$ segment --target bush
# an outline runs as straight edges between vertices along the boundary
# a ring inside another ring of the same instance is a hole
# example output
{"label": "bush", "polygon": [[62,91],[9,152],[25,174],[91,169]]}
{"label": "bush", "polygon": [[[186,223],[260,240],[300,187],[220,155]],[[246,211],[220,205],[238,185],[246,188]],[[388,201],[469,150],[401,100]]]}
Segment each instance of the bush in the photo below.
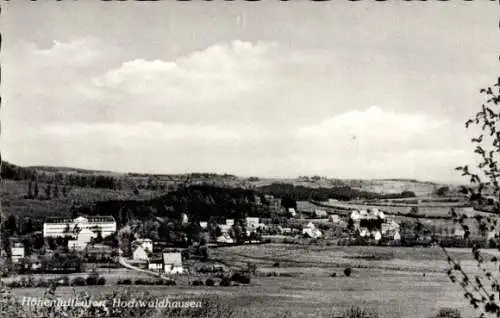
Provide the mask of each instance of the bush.
{"label": "bush", "polygon": [[450,308],[440,308],[436,318],[460,318],[461,316],[460,312],[456,309]]}
{"label": "bush", "polygon": [[225,277],[220,281],[219,286],[223,286],[226,287],[231,286],[231,280],[229,278]]}
{"label": "bush", "polygon": [[347,278],[348,277],[352,274],[352,270],[351,267],[346,267],[344,270],[344,274]]}
{"label": "bush", "polygon": [[214,280],[210,278],[206,280],[205,283],[206,286],[214,286],[215,284]]}
{"label": "bush", "polygon": [[106,283],[106,281],[104,277],[99,277],[97,281],[97,285],[105,285]]}
{"label": "bush", "polygon": [[164,285],[171,286],[175,286],[176,284],[175,280],[166,280],[165,282],[164,280]]}
{"label": "bush", "polygon": [[120,285],[131,285],[132,283],[131,279],[121,279],[123,280],[118,280],[117,284]]}
{"label": "bush", "polygon": [[377,312],[370,310],[363,309],[359,307],[354,306],[343,312],[342,318],[378,318],[379,316]]}
{"label": "bush", "polygon": [[275,262],[273,265],[273,267],[280,267],[280,263],[279,262]]}
{"label": "bush", "polygon": [[330,275],[332,277],[337,277],[337,272],[336,274],[335,272]]}
{"label": "bush", "polygon": [[82,277],[78,277],[74,278],[71,282],[71,286],[85,286],[86,280]]}
{"label": "bush", "polygon": [[204,285],[203,281],[199,280],[196,280],[192,282],[192,286],[202,286]]}
{"label": "bush", "polygon": [[233,281],[244,284],[249,284],[250,282],[250,275],[241,272],[237,272],[232,275],[230,280]]}
{"label": "bush", "polygon": [[86,285],[90,286],[97,285],[98,277],[98,275],[93,273],[89,275],[86,279]]}

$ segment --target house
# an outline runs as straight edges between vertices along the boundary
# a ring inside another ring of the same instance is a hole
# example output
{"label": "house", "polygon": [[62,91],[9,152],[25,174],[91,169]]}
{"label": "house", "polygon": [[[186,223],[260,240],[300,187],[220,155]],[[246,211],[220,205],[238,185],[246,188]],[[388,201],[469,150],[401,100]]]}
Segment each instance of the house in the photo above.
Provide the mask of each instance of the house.
{"label": "house", "polygon": [[153,252],[153,242],[151,239],[147,238],[139,238],[141,239],[137,239],[134,241],[132,243],[133,246],[142,246],[142,247],[145,251],[150,253]]}
{"label": "house", "polygon": [[312,222],[309,222],[308,225],[305,226],[302,231],[303,236],[309,237],[312,238],[318,238],[322,236],[322,234],[320,230],[316,228]]}
{"label": "house", "polygon": [[148,261],[149,259],[147,251],[141,246],[137,246],[134,250],[133,253],[133,257],[132,255],[133,260],[138,261]]}
{"label": "house", "polygon": [[163,253],[163,258],[164,272],[168,274],[182,274],[184,271],[182,264],[182,260],[181,253],[177,252],[169,252],[167,253]]}
{"label": "house", "polygon": [[164,262],[163,261],[163,255],[158,256],[160,257],[152,257],[148,262],[148,270],[159,272],[163,271]]}
{"label": "house", "polygon": [[200,226],[200,228],[204,230],[208,228],[208,222],[199,222]]}
{"label": "house", "polygon": [[184,224],[188,224],[189,220],[187,215],[186,213],[182,213],[181,216],[181,223]]}
{"label": "house", "polygon": [[401,239],[400,233],[398,232],[397,231],[394,235],[393,240],[396,241],[400,241]]}
{"label": "house", "polygon": [[331,223],[336,223],[334,224],[340,223],[341,220],[340,219],[339,215],[333,214],[328,217],[328,221]]}
{"label": "house", "polygon": [[224,233],[223,231],[222,235],[216,238],[216,242],[219,243],[231,244],[234,243],[233,239],[230,237],[228,233]]}
{"label": "house", "polygon": [[20,260],[21,259],[25,257],[25,248],[23,243],[17,242],[15,243],[13,243],[13,245],[11,248],[11,255],[12,263],[15,264],[19,262]]}
{"label": "house", "polygon": [[83,251],[91,241],[92,239],[97,237],[97,234],[89,229],[89,228],[84,227],[84,228],[78,231],[77,230],[76,239],[72,240],[68,240],[68,248],[71,249],[78,251]]}
{"label": "house", "polygon": [[326,218],[328,215],[326,211],[321,209],[315,209],[314,213],[315,217],[320,218]]}
{"label": "house", "polygon": [[233,226],[235,222],[234,223],[234,219],[226,219],[226,225],[231,227]]}
{"label": "house", "polygon": [[218,228],[220,229],[221,233],[229,233],[232,228],[233,227],[226,224],[218,224]]}
{"label": "house", "polygon": [[295,217],[297,213],[296,212],[294,208],[288,208],[288,212],[290,216]]}
{"label": "house", "polygon": [[100,231],[103,238],[116,232],[117,226],[115,219],[111,216],[89,216],[87,217],[81,216],[74,219],[69,218],[53,217],[46,219],[43,225],[43,234],[44,238],[49,237],[63,237],[67,235],[72,235],[84,229],[87,229],[95,232]]}
{"label": "house", "polygon": [[247,228],[255,229],[259,226],[260,222],[260,219],[257,217],[246,217],[246,222]]}

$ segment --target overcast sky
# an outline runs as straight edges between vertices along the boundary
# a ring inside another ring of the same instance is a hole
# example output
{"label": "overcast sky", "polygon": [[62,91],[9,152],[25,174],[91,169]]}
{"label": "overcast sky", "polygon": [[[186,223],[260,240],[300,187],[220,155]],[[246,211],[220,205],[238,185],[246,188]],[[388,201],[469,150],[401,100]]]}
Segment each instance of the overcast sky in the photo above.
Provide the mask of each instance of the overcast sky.
{"label": "overcast sky", "polygon": [[278,177],[316,174],[342,178],[387,178],[400,177],[439,181],[464,181],[454,170],[455,166],[473,162],[471,137],[462,124],[484,101],[478,90],[495,82],[499,71],[498,4],[494,1],[420,3],[400,1],[389,3],[335,1],[318,3],[306,1],[227,2],[98,2],[82,1],[44,2],[10,1],[2,4],[2,154],[4,159],[20,165],[57,165],[106,170],[161,173],[212,172]]}

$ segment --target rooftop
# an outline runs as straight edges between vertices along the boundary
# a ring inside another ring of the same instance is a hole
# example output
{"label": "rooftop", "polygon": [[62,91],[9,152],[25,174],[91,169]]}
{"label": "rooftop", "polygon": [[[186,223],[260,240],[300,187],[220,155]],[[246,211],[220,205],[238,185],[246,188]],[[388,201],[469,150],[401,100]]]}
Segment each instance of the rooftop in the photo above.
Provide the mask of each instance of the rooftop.
{"label": "rooftop", "polygon": [[58,217],[48,217],[46,218],[44,223],[51,224],[60,224],[69,223],[80,222],[85,221],[89,223],[114,223],[116,222],[113,216],[107,215],[103,216],[99,215],[94,215],[96,216],[80,216],[75,219],[70,218]]}

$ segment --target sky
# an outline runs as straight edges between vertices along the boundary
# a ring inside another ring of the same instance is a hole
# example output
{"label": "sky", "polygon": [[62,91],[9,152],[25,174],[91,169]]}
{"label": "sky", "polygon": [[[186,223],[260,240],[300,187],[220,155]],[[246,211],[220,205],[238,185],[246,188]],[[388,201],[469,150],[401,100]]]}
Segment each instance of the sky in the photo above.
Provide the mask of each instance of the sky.
{"label": "sky", "polygon": [[93,2],[87,1],[37,2],[11,1],[2,3],[0,26],[2,31],[1,140],[3,159],[19,165],[54,165],[123,172],[165,173],[204,172],[229,173],[243,176],[288,177],[315,175],[337,178],[413,178],[432,181],[464,182],[454,167],[475,162],[470,135],[463,124],[485,101],[479,90],[496,82],[499,69],[498,5],[495,1],[453,2],[395,2],[389,3],[334,1],[316,3],[308,1],[224,2]]}

